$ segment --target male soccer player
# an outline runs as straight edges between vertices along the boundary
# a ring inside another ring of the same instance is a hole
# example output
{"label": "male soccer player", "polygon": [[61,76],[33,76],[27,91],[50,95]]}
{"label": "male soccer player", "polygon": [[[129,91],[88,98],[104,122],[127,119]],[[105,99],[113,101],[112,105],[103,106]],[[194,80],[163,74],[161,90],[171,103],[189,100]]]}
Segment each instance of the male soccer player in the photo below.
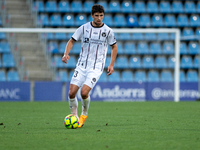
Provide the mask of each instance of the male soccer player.
{"label": "male soccer player", "polygon": [[79,129],[84,125],[86,119],[87,119],[90,100],[89,92],[93,88],[103,72],[104,68],[108,44],[112,47],[111,57],[111,61],[108,67],[107,71],[107,75],[111,75],[114,71],[113,67],[117,54],[117,46],[115,37],[112,29],[102,22],[104,15],[104,10],[103,6],[95,4],[91,10],[91,15],[94,21],[84,24],[78,28],[67,43],[64,55],[61,60],[66,64],[70,58],[69,53],[73,46],[76,41],[81,40],[81,49],[80,56],[77,63],[73,76],[71,80],[69,91],[69,104],[71,113],[77,116],[77,111],[78,103],[76,95],[81,86],[82,107],[82,111],[81,115],[79,119]]}

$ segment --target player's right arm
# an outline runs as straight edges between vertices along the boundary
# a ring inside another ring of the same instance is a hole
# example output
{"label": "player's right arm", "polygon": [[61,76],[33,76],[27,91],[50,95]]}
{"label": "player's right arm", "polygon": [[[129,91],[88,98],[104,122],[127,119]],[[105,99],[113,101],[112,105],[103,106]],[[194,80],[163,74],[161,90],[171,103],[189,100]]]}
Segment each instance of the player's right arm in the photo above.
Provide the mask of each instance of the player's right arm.
{"label": "player's right arm", "polygon": [[65,63],[67,63],[69,59],[70,58],[69,53],[73,46],[75,42],[75,41],[72,37],[68,42],[66,46],[64,54],[62,58],[62,61]]}
{"label": "player's right arm", "polygon": [[83,28],[83,24],[82,26],[78,28],[72,36],[72,37],[68,42],[65,49],[64,56],[62,57],[62,61],[65,63],[67,63],[69,59],[70,58],[69,53],[73,46],[75,42],[79,40],[82,35]]}

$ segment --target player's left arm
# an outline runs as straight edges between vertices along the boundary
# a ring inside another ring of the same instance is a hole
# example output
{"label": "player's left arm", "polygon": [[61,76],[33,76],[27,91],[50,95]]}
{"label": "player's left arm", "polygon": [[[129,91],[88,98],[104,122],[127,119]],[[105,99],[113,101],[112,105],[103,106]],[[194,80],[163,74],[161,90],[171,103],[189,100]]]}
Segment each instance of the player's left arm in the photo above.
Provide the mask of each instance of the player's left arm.
{"label": "player's left arm", "polygon": [[110,47],[112,47],[111,57],[111,61],[109,66],[108,67],[107,71],[107,75],[111,75],[113,73],[114,69],[114,65],[117,55],[117,43],[116,43]]}

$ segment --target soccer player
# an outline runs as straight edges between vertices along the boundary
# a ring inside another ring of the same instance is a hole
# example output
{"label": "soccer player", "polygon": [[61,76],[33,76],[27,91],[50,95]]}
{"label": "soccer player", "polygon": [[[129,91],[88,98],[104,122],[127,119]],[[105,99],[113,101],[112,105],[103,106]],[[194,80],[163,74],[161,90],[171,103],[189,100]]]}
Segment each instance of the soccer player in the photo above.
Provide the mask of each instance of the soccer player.
{"label": "soccer player", "polygon": [[104,7],[100,5],[94,4],[91,10],[91,15],[94,21],[84,24],[78,28],[67,43],[64,55],[61,60],[66,64],[70,58],[69,53],[73,46],[76,41],[81,40],[81,49],[79,58],[72,78],[70,83],[69,94],[68,92],[69,102],[69,106],[72,114],[76,115],[78,117],[77,113],[78,103],[76,95],[80,87],[81,88],[82,106],[82,111],[81,115],[79,119],[79,129],[83,126],[88,115],[88,111],[90,102],[90,98],[89,93],[96,83],[100,77],[104,69],[104,68],[108,45],[112,47],[111,57],[111,61],[108,67],[107,71],[107,75],[111,75],[114,71],[113,67],[117,54],[117,46],[116,41],[113,30],[106,25],[102,22],[104,15]]}

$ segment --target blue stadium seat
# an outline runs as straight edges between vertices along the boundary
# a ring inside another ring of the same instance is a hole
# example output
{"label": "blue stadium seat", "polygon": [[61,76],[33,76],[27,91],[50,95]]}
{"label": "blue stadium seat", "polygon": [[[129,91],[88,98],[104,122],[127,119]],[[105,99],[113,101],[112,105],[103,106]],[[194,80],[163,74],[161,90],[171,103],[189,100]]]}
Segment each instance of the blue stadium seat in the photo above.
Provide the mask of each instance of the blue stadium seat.
{"label": "blue stadium seat", "polygon": [[73,14],[67,14],[63,16],[63,25],[69,27],[71,27],[75,25],[74,16]]}
{"label": "blue stadium seat", "polygon": [[155,33],[146,33],[144,34],[145,40],[151,41],[154,40],[157,40],[157,37]]}
{"label": "blue stadium seat", "polygon": [[174,56],[170,56],[168,59],[168,67],[170,68],[174,68],[175,64],[175,57]]}
{"label": "blue stadium seat", "polygon": [[68,75],[66,71],[61,70],[60,72],[59,70],[59,77],[61,82],[65,82],[69,81],[69,79]]}
{"label": "blue stadium seat", "polygon": [[0,81],[6,81],[6,76],[4,71],[0,70]]}
{"label": "blue stadium seat", "polygon": [[127,71],[123,71],[122,74],[121,81],[126,82],[133,82],[134,81],[133,72],[129,70]]}
{"label": "blue stadium seat", "polygon": [[124,43],[124,53],[128,55],[136,54],[136,51],[135,44],[131,42],[128,42]]}
{"label": "blue stadium seat", "polygon": [[199,27],[200,25],[200,19],[198,15],[191,15],[189,19],[190,21],[190,26],[195,27]]}
{"label": "blue stadium seat", "polygon": [[47,48],[47,52],[54,54],[57,54],[58,52],[58,43],[56,41],[52,41],[48,43]]}
{"label": "blue stadium seat", "polygon": [[92,16],[90,14],[87,19],[89,21],[87,22],[92,22],[93,20]]}
{"label": "blue stadium seat", "polygon": [[141,66],[141,58],[138,56],[131,56],[129,59],[130,68],[141,68],[142,64]]}
{"label": "blue stadium seat", "polygon": [[188,53],[194,55],[199,54],[199,44],[196,42],[190,42],[188,46]]}
{"label": "blue stadium seat", "polygon": [[64,64],[62,61],[62,57],[60,56],[54,56],[53,58],[52,56],[51,64],[52,62],[52,66],[59,68],[63,68]]}
{"label": "blue stadium seat", "polygon": [[109,11],[112,13],[117,13],[121,12],[121,7],[119,1],[111,1],[108,3],[109,9]]}
{"label": "blue stadium seat", "polygon": [[184,40],[193,40],[197,37],[194,35],[194,32],[192,28],[184,28],[182,31],[182,35],[181,39]]}
{"label": "blue stadium seat", "polygon": [[69,79],[71,79],[74,73],[74,70],[71,70],[69,73]]}
{"label": "blue stadium seat", "polygon": [[145,13],[146,11],[146,9],[144,1],[136,1],[134,5],[134,9],[136,13]]}
{"label": "blue stadium seat", "polygon": [[163,20],[163,19],[162,15],[153,15],[152,18],[152,26],[157,27],[162,27],[164,25]]}
{"label": "blue stadium seat", "polygon": [[118,36],[118,40],[130,40],[132,38],[130,33],[119,33]]}
{"label": "blue stadium seat", "polygon": [[171,9],[170,2],[168,1],[161,1],[159,6],[161,6],[159,8],[161,9],[159,9],[161,13],[171,13],[172,10]]}
{"label": "blue stadium seat", "polygon": [[197,5],[197,13],[200,13],[200,2],[198,2]]}
{"label": "blue stadium seat", "polygon": [[195,32],[196,34],[196,39],[199,40],[200,38],[200,28],[197,28]]}
{"label": "blue stadium seat", "polygon": [[66,33],[55,33],[55,39],[58,40],[67,40],[67,36]]}
{"label": "blue stadium seat", "polygon": [[158,9],[158,3],[155,1],[148,1],[147,4],[147,12],[150,13],[158,13],[159,12]]}
{"label": "blue stadium seat", "polygon": [[119,71],[115,71],[111,74],[113,75],[108,76],[108,81],[111,82],[120,82],[121,80],[120,74]]}
{"label": "blue stadium seat", "polygon": [[107,1],[101,0],[100,0],[96,3],[104,7],[105,11],[104,9],[105,13],[109,13],[110,12]]}
{"label": "blue stadium seat", "polygon": [[163,45],[163,53],[166,54],[174,54],[174,46],[172,42],[164,42]]}
{"label": "blue stadium seat", "polygon": [[87,22],[87,18],[85,14],[78,14],[75,18],[75,25],[77,26],[81,26],[81,25],[86,23]]}
{"label": "blue stadium seat", "polygon": [[139,18],[139,25],[143,27],[147,27],[151,26],[150,16],[148,15],[141,15]]}
{"label": "blue stadium seat", "polygon": [[125,56],[118,56],[116,60],[116,67],[120,69],[128,69],[129,67],[128,58]]}
{"label": "blue stadium seat", "polygon": [[198,69],[199,67],[199,60],[198,56],[195,56],[194,59],[194,65],[193,63],[194,68]]}
{"label": "blue stadium seat", "polygon": [[7,72],[7,81],[20,81],[19,76],[17,72],[18,71],[11,70]]}
{"label": "blue stadium seat", "polygon": [[149,52],[148,44],[145,42],[139,42],[137,45],[137,53],[140,54],[148,54]]}
{"label": "blue stadium seat", "polygon": [[122,42],[118,42],[117,45],[117,53],[120,54],[124,54],[124,50]]}
{"label": "blue stadium seat", "polygon": [[147,80],[145,71],[141,71],[137,70],[139,71],[135,71],[135,81],[138,82],[145,82]]}
{"label": "blue stadium seat", "polygon": [[187,81],[190,82],[198,82],[198,74],[196,70],[190,70],[186,73]]}
{"label": "blue stadium seat", "polygon": [[160,40],[169,40],[170,38],[168,33],[158,33],[157,35],[157,39]]}
{"label": "blue stadium seat", "polygon": [[159,75],[158,71],[151,70],[151,72],[150,70],[147,74],[147,81],[150,82],[159,82],[160,81],[159,76]]}
{"label": "blue stadium seat", "polygon": [[0,40],[5,40],[6,38],[6,36],[4,32],[0,32]]}
{"label": "blue stadium seat", "polygon": [[3,53],[2,60],[2,66],[6,68],[16,67],[15,66],[15,62],[12,54],[10,53]]}
{"label": "blue stadium seat", "polygon": [[55,38],[54,37],[54,33],[42,33],[41,36],[42,39],[46,39],[45,38],[48,40],[54,40]]}
{"label": "blue stadium seat", "polygon": [[165,56],[157,56],[155,59],[155,67],[159,69],[166,68],[168,67],[167,62],[167,60]]}
{"label": "blue stadium seat", "polygon": [[167,70],[165,70],[161,72],[160,79],[161,82],[172,82],[173,80],[172,76],[172,72]]}
{"label": "blue stadium seat", "polygon": [[177,23],[176,24],[176,19],[174,15],[166,15],[164,18],[164,25],[167,27],[175,27]]}
{"label": "blue stadium seat", "polygon": [[132,35],[132,39],[135,40],[144,40],[144,36],[143,33],[133,33]]}
{"label": "blue stadium seat", "polygon": [[177,25],[180,27],[185,27],[189,26],[188,18],[187,15],[178,15],[177,18]]}
{"label": "blue stadium seat", "polygon": [[58,50],[60,54],[64,54],[67,42],[64,42],[64,41],[60,43],[59,48]]}
{"label": "blue stadium seat", "polygon": [[47,26],[51,25],[50,24],[49,20],[49,16],[46,14],[40,14],[42,15],[38,15],[37,22],[38,25]]}
{"label": "blue stadium seat", "polygon": [[188,68],[193,68],[193,64],[192,57],[190,56],[183,56],[181,59],[181,63],[180,64],[181,68],[190,69]]}
{"label": "blue stadium seat", "polygon": [[0,53],[10,53],[10,46],[8,42],[0,42]]}
{"label": "blue stadium seat", "polygon": [[[42,0],[38,1],[34,1],[36,2],[32,5],[34,6],[32,7],[36,7],[36,11],[40,12],[44,12],[45,10],[44,5],[44,1]],[[33,9],[34,9],[35,8],[33,8]]]}
{"label": "blue stadium seat", "polygon": [[45,11],[49,13],[53,13],[57,12],[57,2],[55,1],[48,1],[46,2]]}
{"label": "blue stadium seat", "polygon": [[180,72],[180,76],[179,79],[180,77],[180,82],[185,82],[186,80],[185,74],[183,70],[181,70]]}
{"label": "blue stadium seat", "polygon": [[83,4],[83,11],[86,13],[90,13],[91,11],[92,6],[94,5],[94,1],[92,1],[88,0],[90,1],[86,0]]}
{"label": "blue stadium seat", "polygon": [[125,27],[126,25],[126,20],[124,15],[120,14],[116,14],[114,17],[113,22],[114,20],[114,25],[117,27]]}
{"label": "blue stadium seat", "polygon": [[78,42],[74,43],[74,44],[71,51],[70,52],[74,54],[80,54],[81,50],[81,43],[79,42]]}
{"label": "blue stadium seat", "polygon": [[58,12],[65,13],[71,12],[70,11],[70,6],[69,2],[65,0],[66,1],[62,1],[58,2]]}
{"label": "blue stadium seat", "polygon": [[172,4],[172,12],[177,13],[182,13],[183,11],[183,5],[181,1],[173,1]]}
{"label": "blue stadium seat", "polygon": [[180,54],[187,54],[188,52],[187,46],[185,42],[181,42],[180,45]]}
{"label": "blue stadium seat", "polygon": [[107,56],[105,63],[105,68],[109,68],[107,67],[109,66],[111,61],[111,57],[109,56]]}
{"label": "blue stadium seat", "polygon": [[104,71],[101,75],[98,81],[101,82],[107,82],[108,78],[107,80],[107,73]]}
{"label": "blue stadium seat", "polygon": [[191,1],[186,1],[184,7],[184,11],[187,13],[196,13],[196,10],[195,3]]}
{"label": "blue stadium seat", "polygon": [[161,44],[158,42],[154,42],[150,44],[150,52],[149,50],[150,54],[161,54],[162,53]]}
{"label": "blue stadium seat", "polygon": [[70,56],[70,58],[67,64],[65,64],[65,62],[63,66],[67,68],[75,68],[76,66],[77,60],[76,62],[76,57],[74,56]]}
{"label": "blue stadium seat", "polygon": [[105,14],[103,21],[106,25],[111,26],[113,26],[114,22],[113,24],[113,19],[111,14]]}
{"label": "blue stadium seat", "polygon": [[155,64],[154,66],[154,60],[152,56],[144,56],[142,60],[142,64],[143,68],[154,68]]}
{"label": "blue stadium seat", "polygon": [[82,13],[83,12],[83,8],[82,3],[81,1],[72,1],[71,4],[71,11],[74,13]]}
{"label": "blue stadium seat", "polygon": [[52,14],[50,17],[50,25],[54,27],[58,27],[62,26],[62,22],[61,15],[59,14]]}
{"label": "blue stadium seat", "polygon": [[132,15],[128,15],[126,19],[127,25],[129,27],[135,27],[136,26],[137,27],[138,26],[138,22],[137,17]]}
{"label": "blue stadium seat", "polygon": [[[2,63],[1,58],[0,56],[0,68],[2,67]],[[1,71],[2,70],[0,70],[0,71]]]}
{"label": "blue stadium seat", "polygon": [[133,13],[133,6],[131,1],[123,1],[121,5],[121,9],[123,13]]}

